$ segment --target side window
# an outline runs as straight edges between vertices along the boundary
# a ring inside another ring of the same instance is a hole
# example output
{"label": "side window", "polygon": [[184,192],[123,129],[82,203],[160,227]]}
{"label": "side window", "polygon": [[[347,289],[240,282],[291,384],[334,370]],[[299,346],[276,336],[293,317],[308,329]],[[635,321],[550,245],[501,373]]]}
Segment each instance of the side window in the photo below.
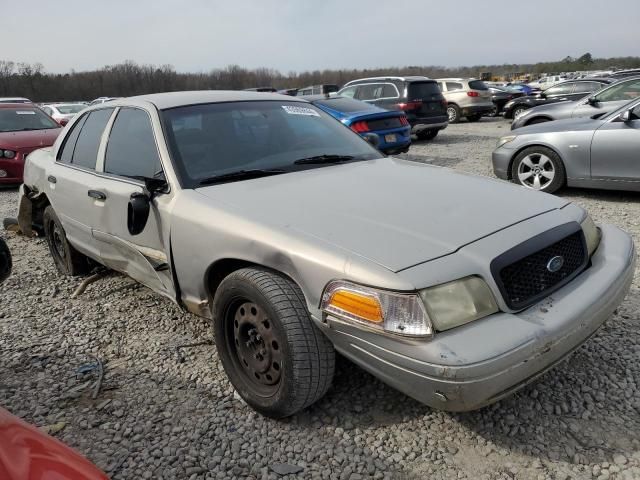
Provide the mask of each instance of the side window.
{"label": "side window", "polygon": [[357,86],[349,86],[351,87],[347,87],[340,91],[340,95],[351,98],[354,98],[356,91]]}
{"label": "side window", "polygon": [[85,113],[72,128],[68,134],[58,155],[58,161],[65,163],[71,163],[73,156],[74,151],[77,141],[80,132],[85,122],[89,115]]}
{"label": "side window", "polygon": [[90,112],[82,127],[82,129],[77,139],[71,163],[75,165],[90,169],[95,169],[99,144],[106,125],[113,111],[113,107]]}
{"label": "side window", "polygon": [[148,114],[143,110],[131,108],[122,108],[118,113],[110,133],[107,145],[104,168],[104,172],[127,177],[139,177],[156,178],[162,174],[162,170],[150,120]]}
{"label": "side window", "polygon": [[382,91],[382,98],[396,98],[398,97],[398,93],[395,86],[392,84],[384,84]]}
{"label": "side window", "polygon": [[600,83],[596,82],[578,82],[575,87],[573,93],[585,93],[585,94],[599,90],[602,87]]}
{"label": "side window", "polygon": [[446,82],[446,87],[447,91],[461,90],[463,87],[461,83],[455,82]]}
{"label": "side window", "polygon": [[361,100],[372,100],[376,98],[376,91],[379,90],[381,91],[381,84],[366,84],[361,86],[358,90],[358,94],[357,98]]}
{"label": "side window", "polygon": [[640,80],[633,80],[631,81],[625,81],[608,88],[597,95],[596,99],[601,102],[618,101],[626,100],[629,101],[640,96]]}
{"label": "side window", "polygon": [[571,93],[573,89],[574,83],[565,83],[567,84],[556,85],[548,88],[543,92],[548,96],[557,96],[566,95]]}

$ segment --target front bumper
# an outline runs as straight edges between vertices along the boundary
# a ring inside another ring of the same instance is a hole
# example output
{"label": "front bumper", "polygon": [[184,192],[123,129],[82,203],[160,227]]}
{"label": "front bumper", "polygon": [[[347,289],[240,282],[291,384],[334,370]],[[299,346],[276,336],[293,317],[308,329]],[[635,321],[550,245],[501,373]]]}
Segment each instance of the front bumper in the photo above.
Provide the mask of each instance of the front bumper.
{"label": "front bumper", "polygon": [[24,157],[19,151],[14,159],[10,159],[4,158],[0,159],[0,184],[19,184],[23,182],[24,161]]}
{"label": "front bumper", "polygon": [[420,131],[425,130],[442,130],[448,126],[448,115],[437,115],[429,117],[417,117],[413,115],[408,115],[408,119],[411,126],[411,133],[414,134]]}
{"label": "front bumper", "polygon": [[451,411],[464,411],[476,409],[494,402],[524,386],[552,367],[585,342],[602,324],[624,299],[633,278],[635,265],[635,250],[631,236],[613,226],[603,224],[601,244],[592,258],[592,266],[572,281],[536,305],[517,313],[499,313],[455,329],[435,335],[433,339],[424,341],[381,335],[363,330],[330,317],[325,331],[338,351],[389,385],[430,406]]}
{"label": "front bumper", "polygon": [[492,161],[493,171],[496,176],[501,179],[505,180],[509,180],[509,170],[512,157],[515,151],[511,149],[500,147],[493,151],[492,156]]}

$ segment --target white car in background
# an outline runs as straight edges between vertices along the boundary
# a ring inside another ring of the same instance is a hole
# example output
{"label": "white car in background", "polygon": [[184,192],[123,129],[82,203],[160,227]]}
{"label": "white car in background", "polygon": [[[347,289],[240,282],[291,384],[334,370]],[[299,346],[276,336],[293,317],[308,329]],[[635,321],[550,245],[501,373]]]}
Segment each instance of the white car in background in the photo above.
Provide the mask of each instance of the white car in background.
{"label": "white car in background", "polygon": [[543,90],[562,81],[567,80],[567,77],[562,75],[550,75],[548,76],[544,76],[537,80],[528,83],[528,86],[532,88],[537,88]]}
{"label": "white car in background", "polygon": [[82,103],[52,103],[50,104],[44,104],[40,107],[59,124],[64,126],[65,125],[80,112],[88,106]]}

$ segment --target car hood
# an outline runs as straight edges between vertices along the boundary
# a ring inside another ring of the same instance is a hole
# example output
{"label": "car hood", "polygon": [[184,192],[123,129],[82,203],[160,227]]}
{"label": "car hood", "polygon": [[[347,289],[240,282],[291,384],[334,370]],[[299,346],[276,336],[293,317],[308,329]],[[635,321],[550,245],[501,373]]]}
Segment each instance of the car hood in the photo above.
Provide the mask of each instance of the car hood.
{"label": "car hood", "polygon": [[532,191],[504,182],[401,159],[384,158],[375,160],[338,165],[200,188],[198,192],[208,197],[218,205],[228,204],[238,214],[257,222],[318,240],[366,258],[395,272],[454,252],[463,246],[526,219],[560,207],[568,203],[560,198]]}
{"label": "car hood", "polygon": [[51,129],[11,132],[0,132],[0,145],[6,149],[18,150],[39,148],[52,145],[62,130],[62,128],[55,128]]}
{"label": "car hood", "polygon": [[570,131],[589,131],[594,130],[603,124],[602,120],[596,119],[592,119],[588,117],[578,117],[552,121],[535,124],[529,126],[521,127],[514,131],[514,135],[537,134]]}

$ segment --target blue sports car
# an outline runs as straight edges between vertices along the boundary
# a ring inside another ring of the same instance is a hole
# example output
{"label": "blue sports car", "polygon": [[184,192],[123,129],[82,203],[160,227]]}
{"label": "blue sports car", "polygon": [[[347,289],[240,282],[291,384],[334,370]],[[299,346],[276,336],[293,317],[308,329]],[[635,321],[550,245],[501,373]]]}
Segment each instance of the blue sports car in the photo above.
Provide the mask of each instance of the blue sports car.
{"label": "blue sports car", "polygon": [[410,125],[403,111],[388,111],[365,102],[346,97],[335,95],[314,95],[302,97],[337,119],[357,133],[363,136],[373,133],[379,137],[377,148],[387,154],[402,153],[408,151],[411,142]]}

